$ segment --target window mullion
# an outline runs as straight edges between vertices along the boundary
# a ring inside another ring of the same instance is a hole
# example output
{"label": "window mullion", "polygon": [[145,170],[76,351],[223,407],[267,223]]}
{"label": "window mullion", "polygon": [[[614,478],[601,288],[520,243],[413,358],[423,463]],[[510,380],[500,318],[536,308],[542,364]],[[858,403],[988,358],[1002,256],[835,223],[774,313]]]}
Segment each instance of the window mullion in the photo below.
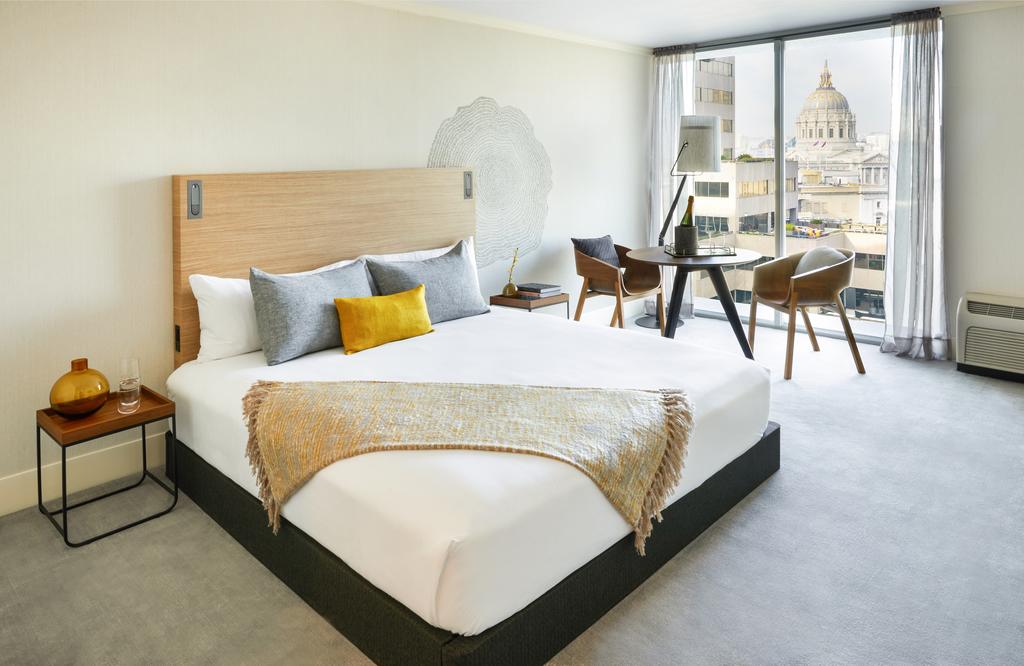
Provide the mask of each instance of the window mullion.
{"label": "window mullion", "polygon": [[[779,258],[784,257],[786,252],[785,221],[785,156],[784,115],[784,59],[785,41],[777,38],[774,42],[774,148],[775,170],[774,174],[775,184],[775,256]],[[781,314],[773,309],[773,321],[776,326],[781,326]]]}

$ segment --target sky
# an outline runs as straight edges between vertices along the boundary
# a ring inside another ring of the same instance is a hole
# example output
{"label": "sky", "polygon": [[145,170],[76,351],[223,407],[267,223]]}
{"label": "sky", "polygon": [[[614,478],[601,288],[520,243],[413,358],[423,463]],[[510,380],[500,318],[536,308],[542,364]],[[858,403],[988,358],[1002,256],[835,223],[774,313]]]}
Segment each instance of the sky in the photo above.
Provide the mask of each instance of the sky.
{"label": "sky", "polygon": [[[817,86],[824,61],[828,59],[834,87],[845,95],[856,117],[858,133],[861,137],[874,132],[889,132],[890,72],[890,33],[888,28],[847,34],[788,41],[785,46],[785,134],[787,139],[794,135],[794,124],[806,98]],[[773,45],[767,44],[711,53],[699,53],[701,57],[735,56],[736,84],[736,134],[748,137],[771,137],[773,133]]]}

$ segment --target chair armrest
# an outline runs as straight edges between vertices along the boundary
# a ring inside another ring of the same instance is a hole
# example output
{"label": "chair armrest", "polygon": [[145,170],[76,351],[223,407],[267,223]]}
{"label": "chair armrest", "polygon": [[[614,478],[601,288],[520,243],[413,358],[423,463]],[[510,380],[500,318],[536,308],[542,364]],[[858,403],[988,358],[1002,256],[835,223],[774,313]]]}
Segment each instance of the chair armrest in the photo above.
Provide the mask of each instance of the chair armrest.
{"label": "chair armrest", "polygon": [[626,293],[641,293],[660,287],[662,279],[660,267],[656,265],[645,262],[636,261],[628,257],[628,253],[632,249],[624,246],[615,245],[620,264],[624,269],[623,283]]}
{"label": "chair armrest", "polygon": [[619,268],[578,251],[574,250],[577,274],[591,281],[593,287],[602,287],[614,290],[616,282],[621,281],[621,273]]}
{"label": "chair armrest", "polygon": [[804,253],[799,253],[789,256],[783,257],[755,266],[754,270],[752,292],[759,297],[769,301],[781,303],[787,301],[791,286],[790,282],[797,264]]}
{"label": "chair armrest", "polygon": [[828,304],[833,303],[836,295],[851,284],[854,259],[852,255],[842,262],[794,276],[791,280],[792,289],[797,292],[797,299],[800,304]]}

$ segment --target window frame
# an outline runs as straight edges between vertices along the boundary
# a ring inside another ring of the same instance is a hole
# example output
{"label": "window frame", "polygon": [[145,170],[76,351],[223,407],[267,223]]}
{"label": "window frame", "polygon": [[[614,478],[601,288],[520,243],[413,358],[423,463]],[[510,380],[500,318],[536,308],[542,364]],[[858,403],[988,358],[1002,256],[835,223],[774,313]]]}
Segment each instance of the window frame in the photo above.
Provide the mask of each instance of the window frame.
{"label": "window frame", "polygon": [[[892,16],[883,16],[854,21],[835,23],[795,30],[779,31],[735,39],[726,39],[701,43],[694,46],[665,47],[653,50],[656,55],[693,49],[698,56],[701,52],[718,51],[772,43],[774,56],[774,102],[775,124],[774,130],[775,150],[773,157],[775,162],[774,186],[775,208],[775,256],[785,256],[786,239],[785,224],[785,199],[787,188],[785,173],[785,149],[784,104],[785,80],[785,45],[792,41],[892,27]],[[823,128],[804,128],[810,139],[825,139]],[[855,338],[862,342],[880,344],[881,337],[856,333]],[[782,315],[777,311],[773,313],[774,326],[781,327]],[[849,126],[844,133],[840,127],[840,138],[853,136]],[[737,231],[743,227],[739,217],[736,222]],[[694,86],[696,100],[698,88]],[[825,335],[829,335],[829,331],[821,331]]]}

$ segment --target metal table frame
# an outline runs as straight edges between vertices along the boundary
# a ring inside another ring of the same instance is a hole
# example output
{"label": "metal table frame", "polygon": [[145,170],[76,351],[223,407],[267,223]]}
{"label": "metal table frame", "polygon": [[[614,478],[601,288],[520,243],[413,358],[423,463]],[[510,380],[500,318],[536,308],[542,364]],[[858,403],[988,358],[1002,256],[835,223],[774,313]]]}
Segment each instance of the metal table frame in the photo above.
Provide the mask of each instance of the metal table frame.
{"label": "metal table frame", "polygon": [[662,246],[631,250],[627,255],[632,260],[676,269],[675,273],[664,333],[664,337],[674,338],[679,321],[682,300],[689,274],[693,272],[707,271],[725,314],[742,351],[747,358],[753,360],[754,357],[724,274],[723,267],[734,267],[756,261],[762,256],[758,253],[747,250],[737,250],[736,255],[724,256],[676,257],[665,252]]}
{"label": "metal table frame", "polygon": [[[61,450],[61,508],[50,510],[43,503],[42,489],[41,434],[43,429],[37,422],[36,427],[37,488],[37,503],[39,511],[48,518],[62,537],[67,546],[74,548],[83,546],[162,516],[174,509],[178,500],[177,461],[171,447],[171,460],[167,463],[173,471],[173,488],[158,478],[148,469],[146,443],[146,425],[170,418],[172,431],[176,438],[176,415],[158,417],[142,423],[111,431],[65,446],[59,446]],[[127,486],[68,506],[67,477],[67,450],[73,446],[137,427],[141,428],[142,436],[142,472],[138,480]],[[70,541],[68,534],[68,513],[72,510],[135,488],[141,485],[148,477],[173,497],[172,502],[166,509],[79,542]],[[60,524],[55,518],[58,514],[61,518]]]}
{"label": "metal table frame", "polygon": [[754,357],[745,333],[733,299],[721,267],[698,267],[690,268],[676,265],[672,293],[665,328],[665,337],[674,338],[678,322],[678,318],[684,291],[689,273],[703,270],[707,272],[713,284],[725,314],[744,354],[747,358],[753,360]]}

